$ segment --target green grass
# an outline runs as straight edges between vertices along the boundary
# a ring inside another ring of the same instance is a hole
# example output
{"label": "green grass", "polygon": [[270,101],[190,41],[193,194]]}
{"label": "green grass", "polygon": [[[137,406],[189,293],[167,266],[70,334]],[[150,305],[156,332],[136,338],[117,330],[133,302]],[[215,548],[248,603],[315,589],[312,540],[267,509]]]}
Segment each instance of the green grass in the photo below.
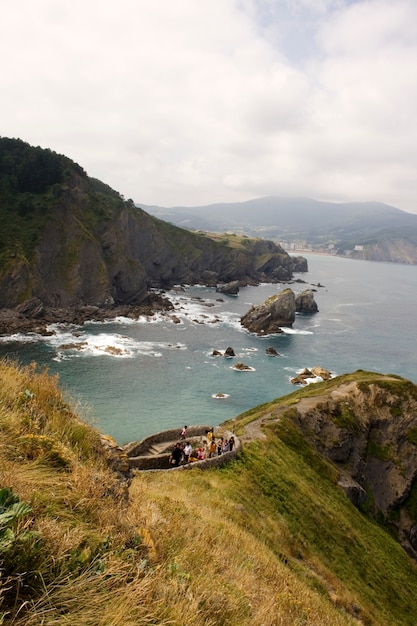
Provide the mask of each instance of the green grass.
{"label": "green grass", "polygon": [[[256,514],[249,523],[249,515],[244,524],[251,523],[253,532],[257,532],[257,518],[279,517],[285,525],[288,535],[288,545],[276,544],[273,537],[266,534],[263,540],[282,558],[283,551],[296,569],[312,559],[316,560],[342,582],[344,586],[362,602],[365,612],[378,623],[403,624],[415,624],[416,597],[417,589],[416,567],[405,555],[404,551],[387,533],[354,508],[336,485],[336,470],[316,453],[295,430],[292,424],[282,424],[267,428],[268,444],[256,442],[249,446],[243,461],[237,466],[223,471],[229,475],[229,493],[248,508],[255,508]],[[237,485],[245,485],[243,495]],[[381,617],[371,616],[376,610]]]}

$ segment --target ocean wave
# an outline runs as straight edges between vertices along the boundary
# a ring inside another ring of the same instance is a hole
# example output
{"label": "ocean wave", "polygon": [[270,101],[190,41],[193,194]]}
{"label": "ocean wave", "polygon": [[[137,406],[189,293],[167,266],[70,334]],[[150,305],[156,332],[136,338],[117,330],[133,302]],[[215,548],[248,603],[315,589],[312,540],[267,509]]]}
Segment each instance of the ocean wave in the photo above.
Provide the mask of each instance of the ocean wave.
{"label": "ocean wave", "polygon": [[164,350],[187,350],[187,345],[179,342],[175,343],[152,341],[143,341],[117,333],[88,333],[85,329],[76,331],[61,328],[52,335],[44,338],[56,352],[54,360],[59,361],[66,360],[71,358],[105,356],[116,358],[127,358],[131,359],[140,356],[159,358],[163,357]]}
{"label": "ocean wave", "polygon": [[43,336],[35,333],[30,333],[26,334],[20,333],[15,334],[11,335],[0,336],[0,344],[21,343],[38,343],[43,340]]}
{"label": "ocean wave", "polygon": [[174,307],[174,315],[183,322],[187,321],[188,323],[195,324],[213,325],[220,324],[232,324],[236,323],[237,315],[229,312],[221,311],[221,307],[222,303],[216,300],[190,294],[180,293],[173,293],[172,291],[167,294]]}

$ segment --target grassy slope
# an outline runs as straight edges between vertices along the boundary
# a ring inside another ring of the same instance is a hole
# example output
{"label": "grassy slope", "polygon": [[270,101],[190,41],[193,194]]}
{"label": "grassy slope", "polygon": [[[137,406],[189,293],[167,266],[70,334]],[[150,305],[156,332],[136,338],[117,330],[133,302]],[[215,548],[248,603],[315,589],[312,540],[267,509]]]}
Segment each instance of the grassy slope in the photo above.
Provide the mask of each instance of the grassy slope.
{"label": "grassy slope", "polygon": [[[207,626],[340,625],[360,623],[382,625],[414,625],[417,606],[417,568],[387,533],[358,512],[337,488],[335,470],[318,456],[285,420],[266,429],[266,439],[249,443],[239,461],[219,470],[145,473],[137,475],[130,486],[129,504],[106,468],[98,444],[98,433],[81,423],[64,402],[54,380],[29,368],[18,370],[9,363],[0,363],[0,486],[12,487],[17,495],[32,506],[32,512],[14,524],[15,540],[6,547],[0,542],[0,611],[5,613],[4,624],[29,625],[42,624],[125,625],[190,623]],[[237,424],[259,417],[265,408],[246,413]]]}

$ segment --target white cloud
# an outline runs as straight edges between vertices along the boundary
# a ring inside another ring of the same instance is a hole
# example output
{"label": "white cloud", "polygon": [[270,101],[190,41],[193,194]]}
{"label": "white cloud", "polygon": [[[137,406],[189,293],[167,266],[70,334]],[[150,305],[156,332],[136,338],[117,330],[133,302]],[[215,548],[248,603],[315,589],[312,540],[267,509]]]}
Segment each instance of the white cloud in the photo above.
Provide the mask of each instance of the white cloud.
{"label": "white cloud", "polygon": [[163,4],[146,0],[60,0],[21,0],[4,8],[0,29],[1,133],[62,152],[80,163],[92,176],[98,177],[135,201],[169,206],[239,200],[271,194],[307,196],[340,200],[379,200],[416,213],[417,130],[414,118],[417,101],[417,4],[412,0],[315,1],[305,0],[175,0]]}

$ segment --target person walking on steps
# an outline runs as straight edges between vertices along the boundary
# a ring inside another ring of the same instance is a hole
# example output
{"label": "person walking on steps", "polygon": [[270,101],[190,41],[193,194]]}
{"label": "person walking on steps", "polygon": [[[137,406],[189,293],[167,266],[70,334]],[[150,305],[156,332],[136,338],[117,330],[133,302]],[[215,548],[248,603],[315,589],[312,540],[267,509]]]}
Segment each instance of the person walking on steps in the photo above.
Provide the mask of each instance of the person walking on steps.
{"label": "person walking on steps", "polygon": [[183,456],[183,449],[181,443],[178,442],[173,449],[170,456],[170,463],[172,464],[176,467],[178,467],[180,463]]}

